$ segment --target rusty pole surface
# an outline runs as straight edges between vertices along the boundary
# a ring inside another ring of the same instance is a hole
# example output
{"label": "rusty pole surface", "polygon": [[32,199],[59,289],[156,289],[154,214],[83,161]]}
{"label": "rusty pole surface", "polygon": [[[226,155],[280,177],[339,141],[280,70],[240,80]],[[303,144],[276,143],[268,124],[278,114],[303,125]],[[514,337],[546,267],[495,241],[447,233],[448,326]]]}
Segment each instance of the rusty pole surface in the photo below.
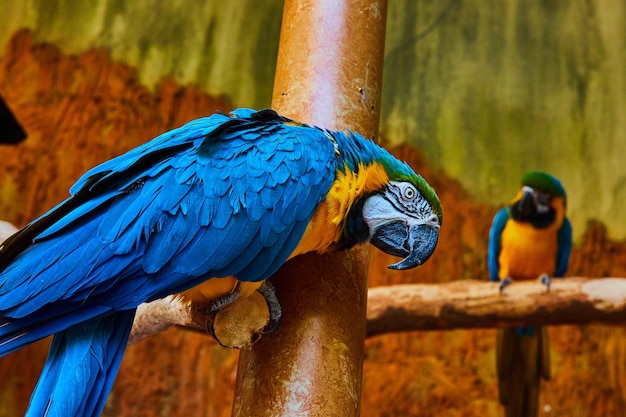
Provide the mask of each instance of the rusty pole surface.
{"label": "rusty pole surface", "polygon": [[[361,247],[346,252],[329,255],[308,254],[288,262],[273,278],[283,309],[283,319],[275,333],[264,337],[250,349],[241,351],[233,410],[233,415],[238,417],[323,416],[355,417],[359,415],[364,347],[367,292],[367,247]],[[350,129],[374,138],[378,129],[387,0],[285,0],[272,106],[280,113],[297,120],[331,129]]]}

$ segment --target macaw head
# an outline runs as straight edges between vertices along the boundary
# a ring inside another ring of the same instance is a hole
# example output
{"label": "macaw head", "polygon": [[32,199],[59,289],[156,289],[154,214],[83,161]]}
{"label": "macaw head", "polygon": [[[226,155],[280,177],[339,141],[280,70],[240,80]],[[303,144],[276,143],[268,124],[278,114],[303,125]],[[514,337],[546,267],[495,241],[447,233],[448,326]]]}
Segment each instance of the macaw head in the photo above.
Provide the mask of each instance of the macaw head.
{"label": "macaw head", "polygon": [[367,197],[363,205],[363,218],[369,229],[371,243],[378,248],[386,253],[405,258],[399,262],[391,265],[390,269],[402,270],[413,268],[422,264],[431,256],[437,244],[439,231],[442,219],[442,211],[440,202],[435,192],[427,182],[420,176],[411,171],[407,176],[407,166],[403,166],[404,175],[397,171],[390,171],[390,181],[377,192]]}
{"label": "macaw head", "polygon": [[[385,150],[368,141],[364,141],[359,144],[358,155],[358,167],[347,158],[348,171],[358,172],[356,184],[350,187],[355,194],[360,194],[359,203],[354,205],[359,209],[358,223],[363,239],[367,239],[376,247],[386,253],[404,258],[399,262],[389,266],[390,269],[400,270],[413,268],[422,264],[431,256],[437,244],[442,218],[441,204],[437,195],[430,185],[407,164],[398,160]],[[358,189],[367,190],[361,193]]]}
{"label": "macaw head", "polygon": [[[442,218],[442,210],[440,202],[435,192],[428,183],[407,164],[397,159],[382,147],[356,133],[327,131],[328,136],[335,146],[337,161],[336,177],[325,199],[325,206],[330,218],[330,223],[339,226],[340,236],[330,237],[325,241],[331,241],[331,250],[344,249],[358,243],[368,241],[381,250],[391,255],[405,258],[399,262],[389,266],[391,269],[402,270],[419,266],[431,256],[436,246]],[[328,228],[325,232],[333,233]]]}
{"label": "macaw head", "polygon": [[532,171],[523,175],[522,180],[522,187],[513,201],[510,207],[511,218],[516,221],[529,223],[538,228],[545,228],[556,223],[560,224],[565,215],[566,201],[566,193],[560,181],[556,178],[546,173],[538,171]]}

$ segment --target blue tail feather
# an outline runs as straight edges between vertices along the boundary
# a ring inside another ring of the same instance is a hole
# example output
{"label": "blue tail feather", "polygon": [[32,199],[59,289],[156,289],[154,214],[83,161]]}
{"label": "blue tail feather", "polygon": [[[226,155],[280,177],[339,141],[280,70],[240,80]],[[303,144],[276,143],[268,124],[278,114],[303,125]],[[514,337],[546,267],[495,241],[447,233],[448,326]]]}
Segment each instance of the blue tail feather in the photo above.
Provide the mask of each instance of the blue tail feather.
{"label": "blue tail feather", "polygon": [[[66,329],[83,321],[109,313],[112,310],[108,307],[100,304],[94,304],[86,306],[76,303],[75,307],[69,306],[62,306],[62,308],[67,307],[68,311],[60,310],[58,306],[49,306],[34,314],[17,319],[5,317],[0,317],[0,358],[29,344],[46,337]],[[79,313],[77,313],[78,307],[82,307]],[[46,320],[41,318],[46,316]]]}
{"label": "blue tail feather", "polygon": [[54,335],[47,360],[31,399],[26,417],[100,416],[118,371],[134,319],[135,310],[127,310],[74,325],[66,330]]}

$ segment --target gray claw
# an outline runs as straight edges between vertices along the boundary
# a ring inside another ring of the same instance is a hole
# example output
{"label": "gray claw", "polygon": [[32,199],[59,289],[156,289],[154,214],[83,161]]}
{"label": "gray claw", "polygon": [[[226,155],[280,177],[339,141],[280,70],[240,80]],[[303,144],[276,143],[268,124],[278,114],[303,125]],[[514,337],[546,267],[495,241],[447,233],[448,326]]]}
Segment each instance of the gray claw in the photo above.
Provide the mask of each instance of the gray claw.
{"label": "gray claw", "polygon": [[513,281],[510,277],[506,277],[500,281],[499,288],[499,292],[502,293],[505,288],[513,282]]}
{"label": "gray claw", "polygon": [[551,279],[549,275],[544,273],[539,278],[540,283],[541,283],[546,286],[547,290],[547,292],[550,292],[551,284]]}
{"label": "gray claw", "polygon": [[270,334],[274,332],[277,328],[280,322],[282,315],[282,309],[276,295],[275,287],[269,281],[265,281],[262,286],[256,290],[263,295],[268,305],[269,311],[269,322],[267,326],[266,325],[267,330],[264,329],[262,333],[265,334]]}

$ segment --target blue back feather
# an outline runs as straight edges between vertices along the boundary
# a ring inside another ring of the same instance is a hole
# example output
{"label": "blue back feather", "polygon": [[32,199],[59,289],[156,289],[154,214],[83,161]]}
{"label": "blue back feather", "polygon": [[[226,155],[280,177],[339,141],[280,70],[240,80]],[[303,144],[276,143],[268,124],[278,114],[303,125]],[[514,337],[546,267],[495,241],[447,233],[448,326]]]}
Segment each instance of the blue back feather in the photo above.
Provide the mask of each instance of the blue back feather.
{"label": "blue back feather", "polygon": [[567,271],[572,244],[573,239],[572,234],[572,228],[571,223],[568,218],[565,218],[561,227],[558,232],[558,241],[557,262],[555,276],[558,277],[563,277]]}
{"label": "blue back feather", "polygon": [[[18,322],[28,322],[47,305],[55,304],[54,317],[61,323],[43,327],[56,331],[88,319],[83,313],[93,304],[101,314],[134,308],[139,304],[188,288],[214,276],[234,275],[242,280],[262,281],[278,269],[296,247],[317,206],[323,199],[333,180],[338,162],[334,144],[323,130],[304,125],[284,124],[287,120],[270,111],[256,112],[242,108],[234,113],[246,117],[240,118],[219,114],[193,121],[88,171],[71,189],[72,196],[32,223],[4,244],[0,252],[0,314],[6,319],[22,319],[0,329],[0,356],[33,340],[20,332]],[[34,332],[32,323],[28,328],[40,338],[46,332]]]}

